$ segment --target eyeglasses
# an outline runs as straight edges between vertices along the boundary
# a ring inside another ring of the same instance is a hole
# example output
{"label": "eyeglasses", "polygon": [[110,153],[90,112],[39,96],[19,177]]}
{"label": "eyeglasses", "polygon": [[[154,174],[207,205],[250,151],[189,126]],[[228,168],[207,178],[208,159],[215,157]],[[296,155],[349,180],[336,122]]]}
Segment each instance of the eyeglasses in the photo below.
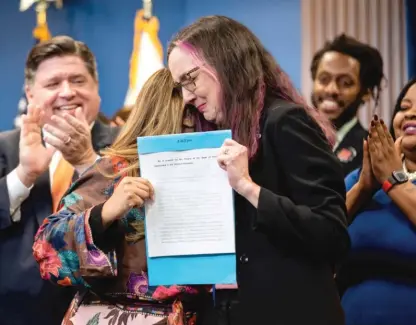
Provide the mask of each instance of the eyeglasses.
{"label": "eyeglasses", "polygon": [[175,82],[175,88],[179,89],[180,91],[180,88],[184,88],[190,92],[194,92],[196,89],[196,82],[195,82],[198,76],[199,75],[191,76],[191,74],[199,70],[201,68],[199,67],[195,67],[182,75],[180,79],[182,80],[179,82]]}

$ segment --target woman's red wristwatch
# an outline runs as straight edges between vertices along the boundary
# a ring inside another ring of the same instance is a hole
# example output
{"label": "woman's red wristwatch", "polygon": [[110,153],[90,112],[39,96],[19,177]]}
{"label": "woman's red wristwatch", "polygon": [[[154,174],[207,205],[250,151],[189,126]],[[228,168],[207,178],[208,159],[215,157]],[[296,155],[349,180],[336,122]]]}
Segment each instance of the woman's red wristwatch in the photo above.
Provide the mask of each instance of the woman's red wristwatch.
{"label": "woman's red wristwatch", "polygon": [[382,189],[387,193],[396,185],[405,183],[409,180],[408,175],[402,170],[398,170],[400,171],[393,171],[392,175],[386,180],[384,181],[382,185]]}

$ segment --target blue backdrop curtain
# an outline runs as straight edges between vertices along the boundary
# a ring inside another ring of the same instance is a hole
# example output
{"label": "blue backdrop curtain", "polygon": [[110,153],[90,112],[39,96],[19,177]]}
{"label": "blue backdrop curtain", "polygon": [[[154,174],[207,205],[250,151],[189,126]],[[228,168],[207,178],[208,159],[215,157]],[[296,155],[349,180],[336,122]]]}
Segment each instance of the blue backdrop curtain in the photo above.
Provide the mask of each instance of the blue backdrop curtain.
{"label": "blue backdrop curtain", "polygon": [[406,0],[406,23],[407,45],[407,51],[408,71],[408,75],[409,79],[416,77],[416,20],[415,22],[416,14],[416,0]]}

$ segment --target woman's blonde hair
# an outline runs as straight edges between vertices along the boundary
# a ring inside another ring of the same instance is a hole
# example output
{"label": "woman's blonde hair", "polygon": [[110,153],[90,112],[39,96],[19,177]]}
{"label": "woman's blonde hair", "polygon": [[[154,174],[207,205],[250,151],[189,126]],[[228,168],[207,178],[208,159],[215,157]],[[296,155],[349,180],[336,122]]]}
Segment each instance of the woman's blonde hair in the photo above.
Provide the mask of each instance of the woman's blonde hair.
{"label": "woman's blonde hair", "polygon": [[[126,175],[134,177],[138,176],[139,170],[139,164],[137,142],[137,137],[168,134],[181,133],[182,129],[185,110],[180,90],[176,89],[170,73],[168,69],[164,68],[154,73],[146,82],[143,86],[139,94],[135,104],[126,122],[123,126],[118,136],[111,147],[101,151],[101,154],[105,157],[110,157],[123,158],[128,162],[128,166],[120,171],[112,175],[108,174],[101,170],[100,171],[104,176],[112,178],[122,175]],[[125,236],[127,242],[136,242],[144,237],[144,222],[141,220],[134,220],[128,224],[135,230]]]}
{"label": "woman's blonde hair", "polygon": [[138,170],[139,166],[137,146],[137,137],[181,133],[182,129],[184,114],[184,106],[180,90],[176,89],[174,82],[168,69],[164,68],[154,73],[146,82],[143,86],[140,92],[130,115],[112,146],[102,151],[101,154],[108,157],[118,157],[123,158],[128,161],[128,167],[121,171],[115,175],[126,174],[133,177],[138,176]]}

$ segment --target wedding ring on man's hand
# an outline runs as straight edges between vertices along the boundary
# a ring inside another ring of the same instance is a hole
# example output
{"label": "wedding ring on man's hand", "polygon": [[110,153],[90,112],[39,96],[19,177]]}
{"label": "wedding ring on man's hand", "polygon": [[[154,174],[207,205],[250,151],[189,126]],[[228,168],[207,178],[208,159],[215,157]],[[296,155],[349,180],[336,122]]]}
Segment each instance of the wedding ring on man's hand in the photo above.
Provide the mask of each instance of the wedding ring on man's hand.
{"label": "wedding ring on man's hand", "polygon": [[65,140],[64,144],[66,145],[70,143],[71,142],[71,138],[72,137],[68,136],[67,140]]}

